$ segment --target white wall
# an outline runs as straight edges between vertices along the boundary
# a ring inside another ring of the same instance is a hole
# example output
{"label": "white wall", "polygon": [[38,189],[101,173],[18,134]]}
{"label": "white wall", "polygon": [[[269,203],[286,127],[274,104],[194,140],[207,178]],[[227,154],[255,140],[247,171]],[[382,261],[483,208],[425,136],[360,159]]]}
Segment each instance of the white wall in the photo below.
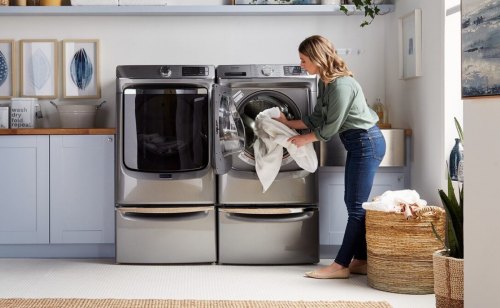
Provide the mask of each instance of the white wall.
{"label": "white wall", "polygon": [[500,277],[500,267],[495,265],[496,259],[500,254],[499,236],[500,232],[500,207],[497,194],[500,186],[500,138],[498,132],[498,119],[500,115],[500,98],[494,99],[477,99],[464,101],[464,122],[467,128],[464,132],[465,136],[466,152],[464,168],[465,186],[464,214],[465,278],[465,307],[500,307],[500,298],[498,294],[498,277]]}
{"label": "white wall", "polygon": [[[446,164],[443,159],[444,155],[443,141],[444,137],[444,67],[443,63],[444,45],[444,1],[426,0],[396,0],[396,12],[388,15],[386,19],[386,73],[385,77],[386,91],[386,100],[389,107],[390,123],[395,127],[407,127],[413,130],[412,140],[411,167],[411,178],[412,188],[418,191],[422,198],[427,200],[431,204],[441,205],[436,189],[443,188]],[[398,47],[398,18],[414,10],[415,9],[422,9],[422,68],[423,76],[408,80],[399,80]]]}
{"label": "white wall", "polygon": [[[56,39],[60,41],[64,39],[100,39],[100,47],[102,100],[74,100],[62,102],[62,82],[59,78],[59,103],[97,103],[103,100],[109,102],[98,113],[97,123],[98,127],[115,127],[115,70],[117,65],[151,64],[223,64],[286,63],[299,64],[297,48],[301,41],[311,35],[317,34],[322,35],[333,41],[337,48],[361,48],[366,52],[359,56],[346,56],[345,59],[361,84],[369,101],[373,103],[376,98],[384,98],[385,92],[384,34],[385,28],[384,17],[380,17],[370,26],[362,29],[358,26],[363,21],[363,16],[283,16],[265,17],[243,16],[235,17],[219,16],[207,17],[137,16],[115,17],[10,17],[1,16],[0,21],[0,39]],[[41,104],[45,116],[37,127],[59,127],[59,119],[54,107],[45,100]],[[59,76],[62,72],[62,60],[59,56]],[[62,43],[59,42],[59,52],[62,53]]]}

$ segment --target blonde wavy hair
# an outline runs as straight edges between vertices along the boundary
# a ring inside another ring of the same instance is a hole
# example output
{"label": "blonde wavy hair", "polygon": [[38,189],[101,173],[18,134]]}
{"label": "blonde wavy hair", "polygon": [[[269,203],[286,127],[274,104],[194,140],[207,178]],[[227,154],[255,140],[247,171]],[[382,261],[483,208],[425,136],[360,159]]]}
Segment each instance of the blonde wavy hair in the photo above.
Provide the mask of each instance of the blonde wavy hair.
{"label": "blonde wavy hair", "polygon": [[298,51],[309,58],[313,64],[319,67],[319,75],[322,80],[329,83],[337,78],[347,76],[354,77],[354,75],[348,68],[343,59],[338,56],[332,43],[324,37],[317,35],[306,38],[299,46]]}

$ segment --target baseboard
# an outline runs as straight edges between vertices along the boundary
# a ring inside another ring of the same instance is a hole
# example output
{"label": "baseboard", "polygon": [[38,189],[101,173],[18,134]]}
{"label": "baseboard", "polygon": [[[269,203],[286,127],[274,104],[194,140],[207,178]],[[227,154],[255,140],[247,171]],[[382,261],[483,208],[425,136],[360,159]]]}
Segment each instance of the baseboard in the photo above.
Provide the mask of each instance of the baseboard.
{"label": "baseboard", "polygon": [[17,245],[11,244],[6,245],[0,245],[0,258],[115,258],[115,244],[21,244]]}
{"label": "baseboard", "polygon": [[320,259],[335,259],[341,246],[339,245],[320,245]]}

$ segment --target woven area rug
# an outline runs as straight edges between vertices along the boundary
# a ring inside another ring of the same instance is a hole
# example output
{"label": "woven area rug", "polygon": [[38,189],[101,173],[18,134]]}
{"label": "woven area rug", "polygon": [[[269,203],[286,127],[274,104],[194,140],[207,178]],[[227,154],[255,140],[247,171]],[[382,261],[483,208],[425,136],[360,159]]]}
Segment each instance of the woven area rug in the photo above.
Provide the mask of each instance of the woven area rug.
{"label": "woven area rug", "polygon": [[0,308],[393,308],[388,302],[371,302],[327,301],[313,301],[309,302],[301,301],[241,301],[219,300],[166,300],[146,299],[142,300],[112,299],[55,299],[50,298],[46,299],[0,299]]}

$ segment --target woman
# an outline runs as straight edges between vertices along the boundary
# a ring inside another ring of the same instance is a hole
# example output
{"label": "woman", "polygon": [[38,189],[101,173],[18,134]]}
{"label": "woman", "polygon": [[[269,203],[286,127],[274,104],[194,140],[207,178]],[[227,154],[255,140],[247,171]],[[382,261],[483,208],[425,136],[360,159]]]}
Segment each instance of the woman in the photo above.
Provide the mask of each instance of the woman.
{"label": "woman", "polygon": [[310,74],[318,74],[320,78],[319,85],[319,96],[313,113],[299,120],[288,121],[282,113],[276,120],[293,129],[311,129],[311,133],[295,136],[289,139],[297,148],[314,141],[328,141],[334,134],[339,133],[342,142],[347,152],[347,157],[345,169],[345,191],[344,198],[348,213],[348,220],[343,242],[334,263],[321,269],[306,273],[307,276],[315,278],[348,278],[350,273],[366,274],[367,255],[365,233],[365,211],[362,207],[362,203],[367,201],[372,187],[374,177],[378,167],[385,154],[386,145],[384,137],[376,125],[378,118],[375,112],[368,107],[362,90],[343,60],[336,54],[333,44],[322,36],[312,36],[303,41],[299,47],[299,55],[302,67]]}

